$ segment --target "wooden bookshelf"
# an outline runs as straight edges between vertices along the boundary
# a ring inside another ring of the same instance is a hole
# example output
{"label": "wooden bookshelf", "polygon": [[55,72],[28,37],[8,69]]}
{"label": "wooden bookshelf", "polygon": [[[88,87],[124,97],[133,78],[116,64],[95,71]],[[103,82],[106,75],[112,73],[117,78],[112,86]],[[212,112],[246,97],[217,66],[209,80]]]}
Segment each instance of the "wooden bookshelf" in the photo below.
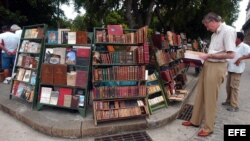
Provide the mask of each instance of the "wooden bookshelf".
{"label": "wooden bookshelf", "polygon": [[143,118],[147,117],[149,113],[146,99],[147,95],[146,86],[146,77],[147,75],[146,66],[149,62],[147,36],[147,27],[143,27],[139,29],[130,29],[126,30],[121,28],[121,26],[118,26],[118,33],[109,32],[110,24],[107,28],[94,28],[94,47],[92,61],[93,66],[92,68],[93,76],[92,80],[93,86],[93,93],[92,97],[93,103],[93,113],[95,124],[96,125],[101,122],[104,122],[118,120],[134,118]]}
{"label": "wooden bookshelf", "polygon": [[[62,108],[70,110],[78,110],[81,116],[86,117],[89,101],[90,88],[91,56],[92,51],[91,44],[87,44],[87,33],[85,32],[82,33],[76,32],[73,33],[68,30],[64,29],[64,30],[60,29],[56,30],[48,30],[54,34],[58,36],[60,31],[61,38],[58,37],[54,38],[58,40],[58,41],[47,40],[43,54],[40,77],[41,77],[41,82],[39,86],[39,97],[37,105],[39,111],[45,106],[50,107]],[[70,32],[72,37],[67,40],[63,39],[63,34],[66,34],[66,32]],[[85,40],[80,42],[78,38],[79,34],[85,36],[81,38]],[[84,44],[75,44],[77,43],[86,43]]]}
{"label": "wooden bookshelf", "polygon": [[47,29],[47,25],[45,24],[39,24],[35,25],[23,26],[22,33],[19,46],[17,49],[17,53],[15,63],[13,68],[13,72],[14,72],[12,76],[13,77],[11,85],[10,98],[11,100],[13,97],[18,98],[24,100],[29,103],[32,103],[32,107],[35,108],[36,106],[38,93],[38,89],[40,81],[39,82],[40,78],[39,76],[41,63],[42,54],[45,42],[45,34]]}

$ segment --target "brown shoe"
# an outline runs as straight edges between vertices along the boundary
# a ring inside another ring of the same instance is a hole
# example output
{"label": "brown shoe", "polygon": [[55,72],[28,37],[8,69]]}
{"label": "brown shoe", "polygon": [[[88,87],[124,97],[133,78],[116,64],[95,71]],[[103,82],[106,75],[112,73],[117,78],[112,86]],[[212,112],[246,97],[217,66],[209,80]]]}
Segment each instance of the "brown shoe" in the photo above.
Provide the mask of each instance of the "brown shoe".
{"label": "brown shoe", "polygon": [[186,121],[182,122],[183,127],[184,126],[188,126],[199,127],[198,125],[194,125],[191,121]]}
{"label": "brown shoe", "polygon": [[206,137],[213,133],[214,132],[208,132],[202,129],[202,130],[199,131],[198,136],[202,137]]}

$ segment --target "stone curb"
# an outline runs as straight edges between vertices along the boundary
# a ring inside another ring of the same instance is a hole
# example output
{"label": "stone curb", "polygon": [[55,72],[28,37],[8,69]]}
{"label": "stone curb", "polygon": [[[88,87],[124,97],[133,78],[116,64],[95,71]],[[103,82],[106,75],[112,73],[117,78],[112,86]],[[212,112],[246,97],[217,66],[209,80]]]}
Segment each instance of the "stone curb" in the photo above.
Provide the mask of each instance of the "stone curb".
{"label": "stone curb", "polygon": [[[144,119],[132,120],[128,120],[124,122],[119,122],[119,121],[106,124],[102,125],[95,126],[92,121],[61,121],[55,122],[49,119],[44,115],[39,114],[39,111],[31,110],[29,106],[23,107],[23,103],[16,104],[12,104],[16,101],[8,100],[0,100],[0,109],[34,129],[40,132],[50,136],[65,138],[75,138],[94,137],[115,134],[123,132],[128,132],[141,130],[145,130],[151,128],[157,128],[165,125],[174,120],[177,116],[182,107],[186,102],[189,97],[192,93],[196,84],[196,78],[193,78],[189,83],[189,84],[186,88],[190,93],[185,97],[184,101],[176,106],[169,106],[168,108],[159,110],[159,112],[150,116],[150,118]],[[167,111],[167,113],[163,111]],[[22,107],[22,109],[19,108]]]}

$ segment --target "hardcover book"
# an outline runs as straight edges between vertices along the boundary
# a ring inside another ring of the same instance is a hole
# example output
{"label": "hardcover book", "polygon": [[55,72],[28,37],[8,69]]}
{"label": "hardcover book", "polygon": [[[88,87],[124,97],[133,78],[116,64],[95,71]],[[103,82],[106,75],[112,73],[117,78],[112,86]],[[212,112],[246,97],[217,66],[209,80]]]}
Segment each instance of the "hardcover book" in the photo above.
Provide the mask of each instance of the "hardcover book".
{"label": "hardcover book", "polygon": [[60,57],[60,64],[65,64],[65,58],[66,52],[66,48],[53,48],[53,54],[61,56]]}
{"label": "hardcover book", "polygon": [[187,50],[184,54],[183,62],[186,63],[192,63],[198,66],[202,66],[204,62],[204,60],[198,56],[203,54],[205,54],[201,52],[191,51]]}
{"label": "hardcover book", "polygon": [[59,88],[59,92],[58,103],[59,106],[64,106],[64,104],[65,100],[64,102],[65,95],[72,95],[72,89],[68,88]]}
{"label": "hardcover book", "polygon": [[77,48],[76,55],[77,53],[77,57],[88,58],[90,57],[90,50],[91,52],[90,47],[85,47],[83,48]]}
{"label": "hardcover book", "polygon": [[66,61],[65,59],[66,64],[74,64],[72,65],[76,64],[76,51],[75,51],[71,49],[70,49],[66,51]]}
{"label": "hardcover book", "polygon": [[88,37],[88,32],[84,31],[76,31],[76,44],[87,44],[87,37],[88,39],[87,35]]}
{"label": "hardcover book", "polygon": [[67,43],[70,44],[76,44],[76,32],[68,32],[68,39]]}
{"label": "hardcover book", "polygon": [[86,88],[88,81],[88,75],[87,71],[82,71],[78,70],[77,72],[76,70],[76,86],[83,88]]}
{"label": "hardcover book", "polygon": [[25,70],[25,75],[24,73],[23,80],[21,81],[28,82],[29,82],[31,77],[31,70]]}
{"label": "hardcover book", "polygon": [[67,66],[65,65],[60,64],[57,64],[53,65],[53,83],[56,85],[67,85]]}
{"label": "hardcover book", "polygon": [[59,91],[51,91],[51,95],[49,104],[56,105],[57,105],[59,93]]}
{"label": "hardcover book", "polygon": [[119,35],[117,36],[122,35],[123,35],[123,29],[122,25],[107,25],[108,33],[108,35]]}
{"label": "hardcover book", "polygon": [[22,81],[25,73],[25,69],[21,68],[19,68],[17,74],[16,79],[20,81]]}
{"label": "hardcover book", "polygon": [[47,39],[48,41],[47,40],[48,44],[57,44],[58,42],[58,31],[49,30],[48,32],[47,30]]}
{"label": "hardcover book", "polygon": [[63,29],[59,28],[58,31],[58,44],[62,44],[63,42],[62,43],[63,38],[62,37],[63,35],[62,34],[63,32],[67,32],[71,30],[69,29]]}
{"label": "hardcover book", "polygon": [[41,83],[48,84],[52,84],[53,86],[53,65],[51,64],[42,64],[41,75]]}
{"label": "hardcover book", "polygon": [[52,89],[51,87],[43,87],[41,88],[41,92],[40,103],[42,103],[49,104],[51,95]]}

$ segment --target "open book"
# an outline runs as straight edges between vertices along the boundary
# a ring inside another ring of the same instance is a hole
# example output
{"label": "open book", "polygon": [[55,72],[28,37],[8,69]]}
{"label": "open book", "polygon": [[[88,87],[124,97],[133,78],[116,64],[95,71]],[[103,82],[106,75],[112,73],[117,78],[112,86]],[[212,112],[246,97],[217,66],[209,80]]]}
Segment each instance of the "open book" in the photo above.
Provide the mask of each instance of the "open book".
{"label": "open book", "polygon": [[205,54],[203,52],[191,51],[187,50],[184,54],[184,58],[183,59],[184,63],[192,63],[198,66],[202,66],[204,62],[204,60],[198,56],[201,56],[199,55]]}

